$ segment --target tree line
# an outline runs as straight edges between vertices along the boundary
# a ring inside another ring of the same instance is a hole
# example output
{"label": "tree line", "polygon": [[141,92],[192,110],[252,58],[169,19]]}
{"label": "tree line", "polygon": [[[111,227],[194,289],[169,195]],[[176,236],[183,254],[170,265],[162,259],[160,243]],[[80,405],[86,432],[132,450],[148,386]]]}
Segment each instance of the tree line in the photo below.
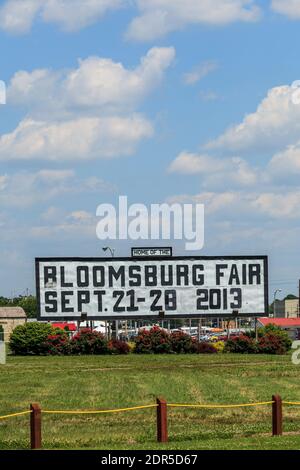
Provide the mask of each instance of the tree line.
{"label": "tree line", "polygon": [[22,307],[26,314],[28,318],[36,318],[37,316],[37,301],[35,296],[31,295],[27,296],[20,296],[12,298],[12,299],[1,296],[0,297],[0,307]]}

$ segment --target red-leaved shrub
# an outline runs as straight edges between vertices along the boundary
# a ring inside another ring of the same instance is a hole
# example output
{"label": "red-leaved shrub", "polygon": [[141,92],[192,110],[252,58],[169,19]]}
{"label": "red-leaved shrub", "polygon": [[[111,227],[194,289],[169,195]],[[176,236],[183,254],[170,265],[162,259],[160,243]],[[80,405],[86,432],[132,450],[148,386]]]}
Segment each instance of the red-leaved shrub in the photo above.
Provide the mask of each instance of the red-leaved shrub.
{"label": "red-leaved shrub", "polygon": [[108,342],[104,335],[98,332],[92,331],[89,329],[83,329],[72,338],[70,342],[71,354],[96,354],[94,355],[102,354],[106,354],[110,353],[108,346]]}
{"label": "red-leaved shrub", "polygon": [[252,354],[257,352],[257,345],[254,339],[248,336],[244,335],[240,335],[232,338],[227,341],[224,350],[224,352],[238,353],[245,354]]}
{"label": "red-leaved shrub", "polygon": [[277,354],[279,355],[284,354],[287,352],[284,344],[280,337],[274,334],[270,333],[267,334],[259,338],[258,343],[258,352],[262,354]]}
{"label": "red-leaved shrub", "polygon": [[130,348],[127,342],[115,339],[109,340],[108,347],[112,354],[127,354],[130,352]]}
{"label": "red-leaved shrub", "polygon": [[193,338],[189,335],[183,332],[179,331],[177,332],[172,332],[170,336],[171,344],[172,351],[176,353],[196,353],[197,351],[198,344],[197,340]]}
{"label": "red-leaved shrub", "polygon": [[44,353],[47,355],[66,355],[70,354],[71,351],[70,344],[67,334],[63,334],[59,333],[61,334],[53,334],[49,335],[43,344]]}
{"label": "red-leaved shrub", "polygon": [[150,354],[152,353],[156,354],[161,353],[168,353],[172,352],[170,336],[168,332],[156,326],[148,330],[143,329],[139,331],[139,335],[136,337],[135,342],[136,346],[134,352],[137,353],[146,353]]}
{"label": "red-leaved shrub", "polygon": [[217,349],[214,347],[212,343],[206,342],[199,342],[198,345],[197,352],[200,354],[210,354],[217,353]]}

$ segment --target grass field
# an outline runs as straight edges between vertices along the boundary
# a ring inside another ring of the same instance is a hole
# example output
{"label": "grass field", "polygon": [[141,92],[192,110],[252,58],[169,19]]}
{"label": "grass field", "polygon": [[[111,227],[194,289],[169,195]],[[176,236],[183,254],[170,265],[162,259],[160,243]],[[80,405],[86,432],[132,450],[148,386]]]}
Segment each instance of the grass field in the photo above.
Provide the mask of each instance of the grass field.
{"label": "grass field", "polygon": [[[0,415],[26,410],[31,402],[39,402],[42,408],[50,410],[95,409],[126,407],[155,403],[156,396],[164,396],[169,403],[205,403],[224,404],[269,401],[273,393],[280,393],[285,400],[300,401],[300,366],[293,365],[289,356],[190,355],[176,356],[129,356],[72,357],[9,357],[7,366],[0,366]],[[149,409],[105,415],[43,415],[43,447],[50,449],[248,449],[300,449],[300,407],[284,406],[284,437],[271,437],[271,405],[261,407],[205,410],[201,409],[169,409],[169,444],[156,444],[156,409]],[[0,421],[0,449],[23,449],[29,447],[29,416],[21,416],[12,419]]]}

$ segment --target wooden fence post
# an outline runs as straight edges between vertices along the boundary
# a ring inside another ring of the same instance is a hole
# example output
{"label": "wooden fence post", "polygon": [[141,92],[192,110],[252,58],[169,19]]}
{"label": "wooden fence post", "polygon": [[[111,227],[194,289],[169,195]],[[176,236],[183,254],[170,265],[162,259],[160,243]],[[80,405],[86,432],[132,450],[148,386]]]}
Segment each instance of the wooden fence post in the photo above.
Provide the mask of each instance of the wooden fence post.
{"label": "wooden fence post", "polygon": [[273,395],[272,398],[273,403],[272,406],[272,432],[273,436],[278,436],[282,435],[282,400],[280,395]]}
{"label": "wooden fence post", "polygon": [[157,398],[157,405],[158,403],[157,410],[157,441],[160,442],[168,442],[168,438],[167,417],[167,403],[165,399],[161,398]]}
{"label": "wooden fence post", "polygon": [[31,449],[39,449],[42,447],[41,436],[41,410],[40,405],[35,403],[30,405],[30,411],[31,409],[30,418],[30,427],[31,445]]}

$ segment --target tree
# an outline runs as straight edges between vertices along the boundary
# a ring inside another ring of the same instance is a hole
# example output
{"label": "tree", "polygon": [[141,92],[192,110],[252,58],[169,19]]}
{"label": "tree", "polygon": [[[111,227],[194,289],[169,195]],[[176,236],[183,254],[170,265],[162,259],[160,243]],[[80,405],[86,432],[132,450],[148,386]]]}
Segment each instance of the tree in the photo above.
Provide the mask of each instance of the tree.
{"label": "tree", "polygon": [[285,300],[291,300],[299,298],[295,295],[293,294],[288,294],[284,299]]}
{"label": "tree", "polygon": [[269,305],[269,309],[268,313],[272,315],[274,314],[274,302],[273,302]]}
{"label": "tree", "polygon": [[24,297],[20,298],[19,303],[18,301],[18,306],[23,308],[28,318],[36,318],[37,316],[37,302],[36,297],[32,296],[27,296],[29,297]]}
{"label": "tree", "polygon": [[28,318],[36,318],[37,316],[37,301],[35,296],[21,296],[11,299],[5,298],[7,297],[0,296],[0,307],[10,307],[14,306],[15,307],[19,306],[20,307],[24,310]]}
{"label": "tree", "polygon": [[2,307],[9,306],[11,303],[9,299],[5,297],[1,296],[0,297],[0,307]]}

